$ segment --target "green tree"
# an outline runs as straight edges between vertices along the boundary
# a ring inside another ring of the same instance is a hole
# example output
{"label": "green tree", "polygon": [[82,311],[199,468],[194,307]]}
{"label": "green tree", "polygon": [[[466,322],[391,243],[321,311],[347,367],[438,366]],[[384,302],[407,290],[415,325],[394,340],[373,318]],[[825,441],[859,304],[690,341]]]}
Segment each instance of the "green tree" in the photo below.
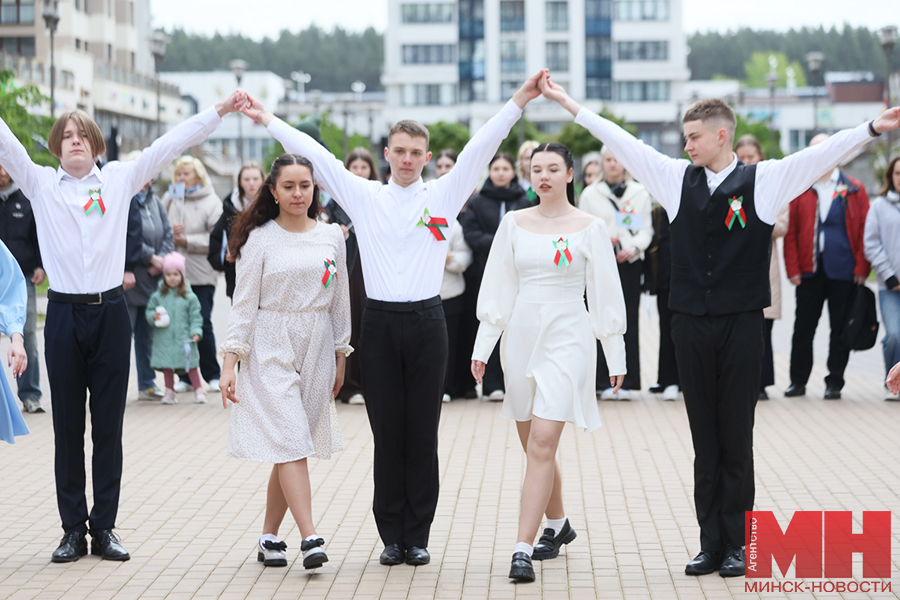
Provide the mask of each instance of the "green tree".
{"label": "green tree", "polygon": [[785,54],[780,52],[754,52],[745,64],[745,75],[744,82],[747,87],[758,88],[767,86],[767,78],[771,69],[770,58],[774,57],[777,62],[776,71],[778,78],[777,87],[782,88],[787,87],[787,78],[788,69],[793,70],[795,82],[798,87],[805,87],[807,83],[806,77],[800,63],[796,61],[790,62]]}
{"label": "green tree", "polygon": [[[575,157],[581,157],[591,152],[596,152],[601,150],[603,144],[596,138],[585,128],[573,122],[567,122],[562,129],[557,139],[561,143],[566,146]],[[614,115],[605,108],[600,112],[601,116],[617,124],[633,135],[637,134],[636,128],[632,125],[626,123],[624,119]]]}
{"label": "green tree", "polygon": [[430,137],[429,150],[435,155],[445,149],[451,149],[458,153],[462,150],[471,137],[468,128],[458,123],[441,121],[427,126]]}
{"label": "green tree", "polygon": [[0,70],[0,116],[27,151],[30,157],[36,164],[55,167],[59,165],[58,159],[51,154],[47,147],[47,141],[54,119],[29,113],[28,108],[37,109],[50,99],[41,94],[37,87],[30,85],[19,87],[14,84],[14,73],[9,70]]}
{"label": "green tree", "polygon": [[524,139],[537,141],[541,143],[548,141],[548,137],[543,133],[530,121],[523,117],[521,121],[516,123],[511,130],[509,134],[500,145],[498,152],[505,152],[516,158],[519,146],[519,129],[523,120],[525,133]]}
{"label": "green tree", "polygon": [[[320,137],[329,151],[339,160],[344,161],[343,142],[343,131],[330,117],[330,113],[324,113],[321,118]],[[263,166],[266,172],[270,171],[272,165],[277,158],[286,152],[281,142],[276,142],[263,161]],[[347,147],[351,150],[359,146],[370,149],[368,137],[355,133],[350,136]],[[300,120],[306,119],[307,115],[303,115]]]}
{"label": "green tree", "polygon": [[[765,122],[754,121],[752,122],[745,119],[741,115],[736,115],[737,122],[735,136],[735,141],[744,135],[749,134],[753,135],[759,142],[767,159],[779,159],[785,157],[780,147],[780,132],[776,130],[771,130]],[[773,152],[770,146],[771,135],[774,134],[775,147]]]}

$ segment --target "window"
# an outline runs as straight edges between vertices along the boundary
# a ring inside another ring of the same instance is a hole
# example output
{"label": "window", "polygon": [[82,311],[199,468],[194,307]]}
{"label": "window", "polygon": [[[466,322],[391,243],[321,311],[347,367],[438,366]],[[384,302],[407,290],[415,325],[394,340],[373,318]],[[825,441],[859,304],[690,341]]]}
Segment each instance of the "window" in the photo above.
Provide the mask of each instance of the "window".
{"label": "window", "polygon": [[79,38],[75,38],[75,46],[76,50],[80,50],[82,46],[82,43],[80,39]]}
{"label": "window", "polygon": [[129,24],[134,27],[135,21],[134,16],[135,10],[135,6],[133,1],[129,3]]}
{"label": "window", "polygon": [[135,52],[130,52],[130,68],[133,72],[136,68],[136,57]]}
{"label": "window", "polygon": [[502,81],[500,94],[501,100],[510,99],[521,86],[521,81],[517,80],[510,81]]}
{"label": "window", "polygon": [[545,13],[546,25],[546,31],[550,32],[559,31],[568,31],[568,2],[551,1],[546,3]]}
{"label": "window", "polygon": [[35,21],[35,11],[34,0],[0,0],[0,24],[33,24]]}
{"label": "window", "polygon": [[454,3],[418,3],[414,4],[401,4],[401,15],[403,23],[449,23],[453,22],[454,10]]}
{"label": "window", "polygon": [[612,81],[608,78],[590,77],[586,79],[586,97],[590,99],[612,100]]}
{"label": "window", "polygon": [[455,104],[455,86],[452,84],[409,84],[402,87],[402,105],[407,106],[450,105]]}
{"label": "window", "polygon": [[113,59],[113,47],[111,44],[107,44],[107,61],[112,63]]}
{"label": "window", "polygon": [[461,39],[475,39],[484,37],[484,0],[459,0],[459,35]]}
{"label": "window", "polygon": [[648,81],[646,82],[636,81],[630,82],[617,82],[617,100],[623,102],[660,102],[669,100],[669,81]]}
{"label": "window", "polygon": [[644,131],[639,131],[637,137],[647,145],[659,150],[661,147],[661,139],[660,132],[656,130],[646,130]]}
{"label": "window", "polygon": [[460,81],[460,103],[479,102],[485,101],[486,95],[486,88],[484,80],[478,80]]}
{"label": "window", "polygon": [[617,59],[620,61],[663,61],[668,60],[668,41],[628,41],[626,42],[618,42],[617,47]]}
{"label": "window", "polygon": [[451,64],[455,62],[453,45],[404,45],[402,48],[402,59],[404,64]]}
{"label": "window", "polygon": [[485,75],[484,50],[484,43],[483,39],[478,39],[474,40],[460,40],[459,47],[459,59],[460,79],[483,79]]}
{"label": "window", "polygon": [[611,5],[613,0],[585,0],[585,19],[611,19],[612,15]]}
{"label": "window", "polygon": [[85,52],[89,52],[89,43],[86,39],[84,42],[84,48]]}
{"label": "window", "polygon": [[14,55],[18,55],[24,57],[35,57],[35,39],[32,37],[5,37],[0,39],[0,47],[5,54]]}
{"label": "window", "polygon": [[502,41],[500,45],[501,53],[501,73],[507,74],[514,73],[525,73],[526,43],[523,39],[522,41]]}
{"label": "window", "polygon": [[615,19],[621,21],[669,21],[669,4],[668,0],[617,0],[615,3]]}
{"label": "window", "polygon": [[547,66],[551,71],[568,71],[569,67],[569,63],[568,42],[548,42],[546,45],[546,62]]}
{"label": "window", "polygon": [[524,0],[517,0],[513,1],[505,0],[500,1],[500,32],[523,32],[525,29],[525,5]]}

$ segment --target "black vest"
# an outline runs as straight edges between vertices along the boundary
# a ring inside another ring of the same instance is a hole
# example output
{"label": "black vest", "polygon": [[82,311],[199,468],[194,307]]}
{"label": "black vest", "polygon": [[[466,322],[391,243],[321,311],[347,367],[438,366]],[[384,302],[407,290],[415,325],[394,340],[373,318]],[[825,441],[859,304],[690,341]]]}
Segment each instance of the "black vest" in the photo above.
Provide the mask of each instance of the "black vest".
{"label": "black vest", "polygon": [[[769,272],[772,226],[762,222],[757,215],[754,198],[756,165],[746,166],[739,162],[735,169],[710,196],[704,167],[689,166],[684,176],[680,208],[670,226],[671,246],[671,282],[669,308],[674,311],[700,316],[708,314],[718,316],[763,309],[771,304]],[[730,229],[726,226],[731,214],[732,198],[741,198],[747,226],[742,227],[739,219],[735,219]]]}

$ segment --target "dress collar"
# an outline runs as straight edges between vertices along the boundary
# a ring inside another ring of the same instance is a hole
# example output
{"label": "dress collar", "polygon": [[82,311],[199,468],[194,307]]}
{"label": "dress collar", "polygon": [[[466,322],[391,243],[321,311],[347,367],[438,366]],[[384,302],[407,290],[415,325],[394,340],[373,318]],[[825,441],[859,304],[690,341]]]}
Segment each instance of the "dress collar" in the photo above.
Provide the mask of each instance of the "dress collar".
{"label": "dress collar", "polygon": [[102,171],[95,163],[89,173],[83,178],[79,179],[66,172],[60,165],[57,170],[57,182],[61,181],[65,177],[78,181],[82,181],[94,175],[99,180],[102,185],[103,182]]}

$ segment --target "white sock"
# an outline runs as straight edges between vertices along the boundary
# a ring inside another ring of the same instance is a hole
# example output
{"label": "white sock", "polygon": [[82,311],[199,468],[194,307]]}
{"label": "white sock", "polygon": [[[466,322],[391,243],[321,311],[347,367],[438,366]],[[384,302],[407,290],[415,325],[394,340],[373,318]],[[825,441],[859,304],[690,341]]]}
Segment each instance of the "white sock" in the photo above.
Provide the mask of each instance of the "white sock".
{"label": "white sock", "polygon": [[530,558],[533,553],[533,546],[524,542],[517,542],[514,548],[514,553],[521,552],[525,552]]}
{"label": "white sock", "polygon": [[554,533],[554,537],[559,535],[566,522],[567,518],[565,515],[562,519],[547,519],[547,528],[553,529]]}
{"label": "white sock", "polygon": [[279,541],[276,535],[267,533],[260,536],[259,543],[260,548],[264,550],[264,542],[269,541],[276,543]]}

